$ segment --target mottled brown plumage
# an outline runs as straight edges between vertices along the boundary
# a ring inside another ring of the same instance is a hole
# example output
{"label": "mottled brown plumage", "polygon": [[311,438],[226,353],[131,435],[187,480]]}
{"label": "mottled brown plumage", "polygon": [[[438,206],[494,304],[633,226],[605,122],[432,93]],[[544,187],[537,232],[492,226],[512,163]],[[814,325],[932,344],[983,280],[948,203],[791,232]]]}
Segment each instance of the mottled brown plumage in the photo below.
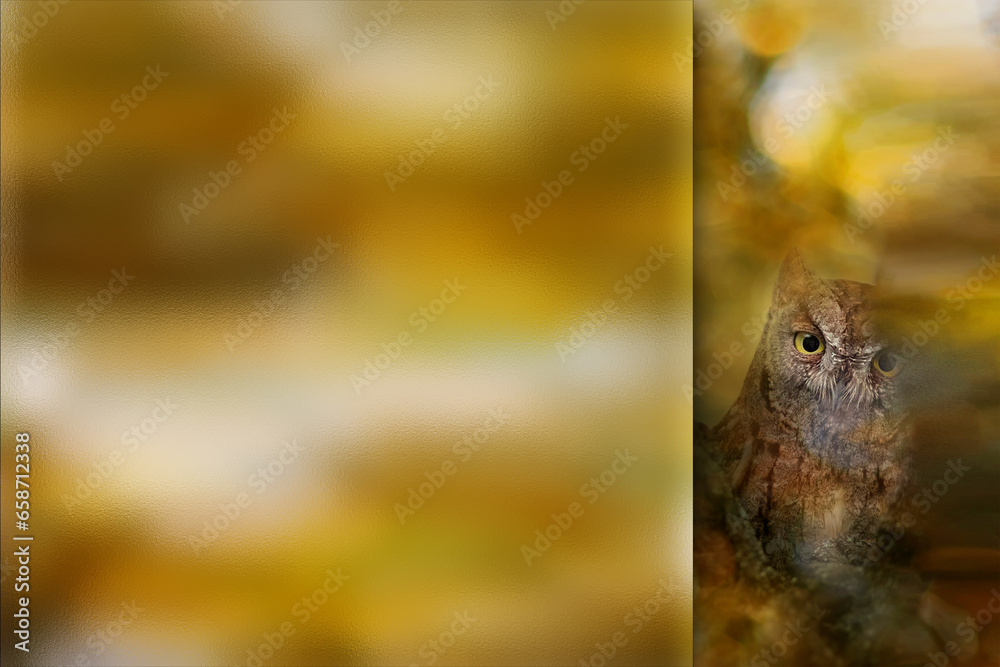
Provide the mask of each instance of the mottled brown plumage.
{"label": "mottled brown plumage", "polygon": [[[846,280],[822,280],[810,272],[794,250],[782,264],[765,328],[738,399],[712,432],[731,482],[773,567],[780,571],[808,574],[836,565],[862,566],[883,522],[887,520],[906,483],[909,456],[901,415],[894,404],[893,376],[875,364],[877,359],[887,369],[897,363],[875,330],[870,306],[873,286]],[[802,333],[807,344],[822,347],[817,353],[796,348],[796,335]]]}
{"label": "mottled brown plumage", "polygon": [[[809,271],[794,250],[782,264],[764,332],[736,402],[716,427],[695,426],[695,500],[696,640],[705,665],[751,664],[756,667],[774,663],[768,651],[788,640],[789,622],[810,627],[786,649],[789,663],[803,666],[916,665],[955,636],[963,612],[938,598],[905,562],[907,549],[897,546],[886,556],[872,547],[900,524],[910,467],[910,438],[896,385],[899,364],[874,326],[874,286],[843,280],[822,280]],[[961,660],[976,654],[976,641],[963,644]]]}
{"label": "mottled brown plumage", "polygon": [[871,559],[873,545],[887,525],[898,525],[900,498],[906,496],[910,451],[906,423],[895,388],[897,364],[873,325],[873,286],[846,280],[822,280],[810,272],[794,250],[781,267],[766,326],[737,400],[716,428],[695,427],[695,566],[698,585],[696,635],[706,665],[771,664],[765,651],[786,638],[787,622],[803,623],[812,628],[787,649],[790,665],[915,665],[953,631],[956,611],[931,594],[917,575],[895,559],[906,550],[897,547],[888,558]]}

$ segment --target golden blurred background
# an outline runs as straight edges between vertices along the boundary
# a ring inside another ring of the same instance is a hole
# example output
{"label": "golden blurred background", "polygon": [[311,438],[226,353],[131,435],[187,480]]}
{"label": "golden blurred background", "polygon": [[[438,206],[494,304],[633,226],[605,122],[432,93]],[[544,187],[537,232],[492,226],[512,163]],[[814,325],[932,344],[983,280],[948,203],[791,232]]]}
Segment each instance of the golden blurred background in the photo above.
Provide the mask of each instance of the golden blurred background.
{"label": "golden blurred background", "polygon": [[[693,71],[696,94],[695,179],[695,325],[693,382],[676,390],[692,402],[696,419],[712,427],[736,399],[764,325],[780,261],[795,246],[818,276],[878,284],[883,296],[877,310],[892,344],[911,360],[914,372],[902,383],[912,417],[916,488],[930,488],[957,458],[972,470],[924,515],[911,565],[942,599],[971,615],[982,609],[1000,583],[1000,269],[996,262],[1000,237],[1000,7],[996,0],[902,0],[827,2],[816,0],[696,0],[693,40],[673,59],[681,71]],[[696,609],[696,664],[747,664],[767,638],[710,645],[712,609]],[[993,622],[979,636],[979,654],[969,665],[1000,665],[1000,623]]]}
{"label": "golden blurred background", "polygon": [[[2,2],[2,335],[3,661],[22,665],[604,664],[691,664],[691,407],[674,389],[691,380],[693,74],[671,61],[690,36],[692,5],[686,2],[96,2]],[[12,536],[32,534],[30,654],[13,648],[16,575]],[[14,529],[15,433],[31,434],[29,530]]]}

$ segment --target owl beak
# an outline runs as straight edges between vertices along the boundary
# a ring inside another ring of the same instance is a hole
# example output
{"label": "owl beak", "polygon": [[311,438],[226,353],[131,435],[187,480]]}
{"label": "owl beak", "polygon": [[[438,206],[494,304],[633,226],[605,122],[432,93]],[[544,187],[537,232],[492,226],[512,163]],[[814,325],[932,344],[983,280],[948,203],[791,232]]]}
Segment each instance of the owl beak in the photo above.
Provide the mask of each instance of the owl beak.
{"label": "owl beak", "polygon": [[835,383],[832,389],[832,409],[835,413],[841,405],[845,396],[847,395],[848,381],[848,373],[845,371],[841,371],[838,375]]}
{"label": "owl beak", "polygon": [[832,411],[835,413],[838,409],[840,405],[843,392],[843,383],[839,382],[833,387],[832,396]]}
{"label": "owl beak", "polygon": [[849,357],[844,357],[836,370],[835,379],[832,390],[832,405],[834,412],[838,409],[846,396],[848,395],[848,386],[851,380],[854,359]]}

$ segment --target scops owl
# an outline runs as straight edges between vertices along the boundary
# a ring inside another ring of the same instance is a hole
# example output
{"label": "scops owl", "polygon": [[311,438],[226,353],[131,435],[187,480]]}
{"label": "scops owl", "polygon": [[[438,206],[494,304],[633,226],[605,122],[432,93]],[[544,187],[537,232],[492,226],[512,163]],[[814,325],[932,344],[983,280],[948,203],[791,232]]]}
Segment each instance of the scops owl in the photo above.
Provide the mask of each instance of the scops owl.
{"label": "scops owl", "polygon": [[732,486],[773,568],[791,574],[807,574],[820,564],[863,565],[882,523],[888,520],[907,480],[908,457],[907,440],[893,385],[902,364],[875,330],[871,302],[874,286],[847,280],[822,280],[808,270],[795,250],[782,263],[765,327],[738,399],[711,433]]}

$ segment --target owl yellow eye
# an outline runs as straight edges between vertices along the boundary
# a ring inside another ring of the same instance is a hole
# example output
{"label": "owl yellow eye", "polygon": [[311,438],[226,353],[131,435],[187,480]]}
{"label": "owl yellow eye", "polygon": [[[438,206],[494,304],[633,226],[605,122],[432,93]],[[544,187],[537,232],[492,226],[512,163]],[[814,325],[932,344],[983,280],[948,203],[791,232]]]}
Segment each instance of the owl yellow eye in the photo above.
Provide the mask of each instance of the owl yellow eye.
{"label": "owl yellow eye", "polygon": [[822,353],[825,347],[821,338],[813,334],[805,332],[797,332],[794,341],[796,349],[801,353],[808,355],[814,355]]}
{"label": "owl yellow eye", "polygon": [[876,370],[886,377],[891,377],[897,374],[900,366],[897,357],[890,352],[882,352],[874,359],[873,364]]}

